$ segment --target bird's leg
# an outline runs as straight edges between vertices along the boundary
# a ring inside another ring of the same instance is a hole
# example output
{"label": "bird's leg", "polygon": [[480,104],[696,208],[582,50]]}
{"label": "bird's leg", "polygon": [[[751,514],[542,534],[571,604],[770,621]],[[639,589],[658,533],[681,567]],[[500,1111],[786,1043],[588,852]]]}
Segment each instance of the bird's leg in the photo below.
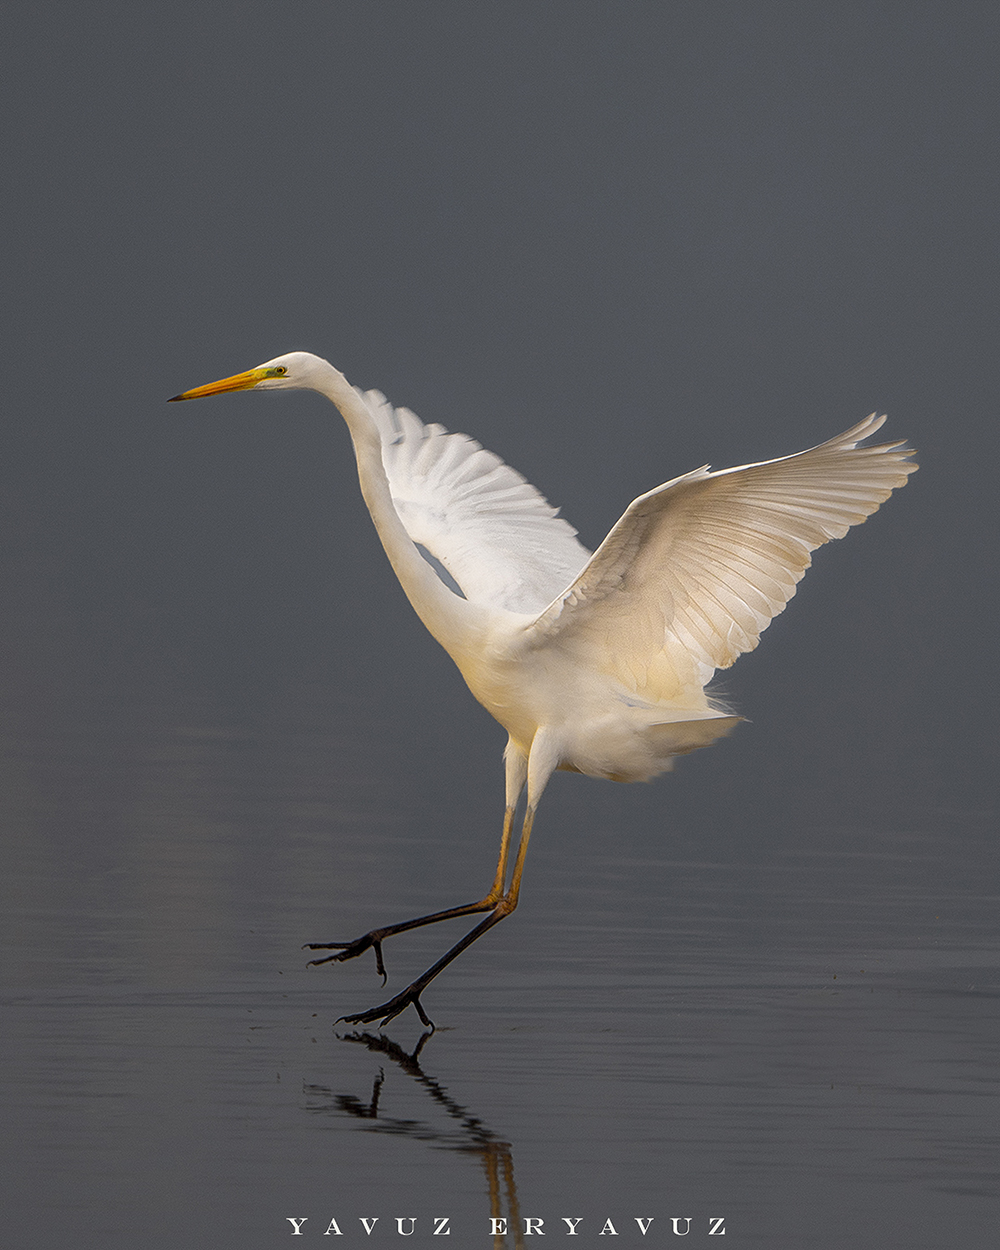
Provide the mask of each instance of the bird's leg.
{"label": "bird's leg", "polygon": [[529,806],[526,811],[524,819],[510,887],[505,896],[504,901],[508,909],[504,914],[508,914],[516,908],[519,894],[519,888],[534,817],[534,808]]}
{"label": "bird's leg", "polygon": [[[339,1020],[350,1024],[378,1022],[383,1027],[410,1005],[414,1006],[422,1023],[430,1029],[434,1027],[420,1003],[420,995],[430,982],[452,961],[488,930],[512,912],[517,906],[521,877],[535,810],[529,805],[525,814],[511,884],[506,893],[495,902],[492,912],[404,990],[385,1003],[367,1011],[343,1017]],[[509,830],[505,819],[506,839],[501,852],[501,867],[506,868],[506,847],[509,843]],[[505,874],[498,872],[498,879],[502,885]]]}
{"label": "bird's leg", "polygon": [[381,943],[385,938],[417,927],[488,910],[496,906],[503,896],[515,807],[509,804],[505,811],[500,851],[493,885],[487,894],[479,901],[376,929],[349,943],[310,943],[303,949],[316,950],[333,950],[338,953],[309,961],[309,966],[345,961],[358,956],[371,947],[375,950],[377,973],[382,976],[384,985],[387,978],[382,955]]}

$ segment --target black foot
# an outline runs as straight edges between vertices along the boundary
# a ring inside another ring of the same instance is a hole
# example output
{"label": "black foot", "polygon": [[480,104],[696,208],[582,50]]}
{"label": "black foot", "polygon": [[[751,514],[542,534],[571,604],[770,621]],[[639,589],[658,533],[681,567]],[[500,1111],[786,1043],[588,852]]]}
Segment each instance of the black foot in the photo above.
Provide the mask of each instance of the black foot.
{"label": "black foot", "polygon": [[354,1024],[379,1023],[381,1028],[405,1010],[406,1006],[413,1005],[423,1025],[432,1031],[436,1028],[425,1012],[419,1000],[419,995],[424,987],[419,982],[411,985],[384,1004],[364,1012],[342,1017],[335,1023],[344,1022]]}
{"label": "black foot", "polygon": [[308,961],[307,966],[316,966],[331,962],[342,962],[357,957],[371,947],[375,950],[377,972],[382,978],[384,986],[387,980],[387,975],[383,961],[381,941],[383,935],[382,931],[372,931],[351,943],[308,943],[302,949],[317,950],[335,950],[339,953]]}

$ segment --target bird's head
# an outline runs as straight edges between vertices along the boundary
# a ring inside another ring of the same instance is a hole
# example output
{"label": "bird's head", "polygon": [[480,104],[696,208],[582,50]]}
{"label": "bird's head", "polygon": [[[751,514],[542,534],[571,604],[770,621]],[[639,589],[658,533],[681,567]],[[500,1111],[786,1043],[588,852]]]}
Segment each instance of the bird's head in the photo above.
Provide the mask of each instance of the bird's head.
{"label": "bird's head", "polygon": [[288,389],[314,389],[316,381],[321,371],[329,371],[330,366],[318,357],[306,352],[291,352],[273,359],[247,371],[187,391],[172,397],[170,402],[204,397],[230,391]]}

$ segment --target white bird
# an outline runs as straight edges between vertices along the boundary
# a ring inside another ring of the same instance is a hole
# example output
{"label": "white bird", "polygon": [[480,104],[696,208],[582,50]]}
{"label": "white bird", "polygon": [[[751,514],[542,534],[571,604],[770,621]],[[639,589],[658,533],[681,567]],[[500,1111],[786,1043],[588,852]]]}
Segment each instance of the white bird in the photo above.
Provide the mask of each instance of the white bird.
{"label": "white bird", "polygon": [[[476,902],[372,930],[351,943],[310,943],[309,949],[338,951],[313,963],[347,960],[372,947],[385,984],[381,941],[406,929],[484,911],[490,914],[402,992],[376,1008],[343,1018],[350,1023],[388,1022],[411,1004],[431,1028],[419,996],[433,978],[479,936],[514,910],[538,801],[554,769],[623,781],[647,780],[671,768],[674,757],[713,743],[740,720],[713,701],[705,688],[715,671],[756,647],[761,633],[792,597],[814,549],[863,521],[918,467],[903,442],[860,447],[886,420],[873,415],[830,441],[794,455],[712,473],[707,465],[669,481],[634,500],[593,555],[580,544],[573,529],[519,473],[467,436],[423,423],[407,408],[394,409],[378,391],[360,392],[328,362],[308,353],[293,351],[245,372],[174,396],[177,401],[239,390],[312,389],[329,398],[343,415],[353,441],[362,493],[392,568],[419,617],[456,663],[472,693],[509,733],[505,754],[506,804],[496,875],[488,892]],[[526,807],[509,886],[507,871],[516,806],[526,785]],[[431,553],[462,592],[455,593],[420,551]]]}

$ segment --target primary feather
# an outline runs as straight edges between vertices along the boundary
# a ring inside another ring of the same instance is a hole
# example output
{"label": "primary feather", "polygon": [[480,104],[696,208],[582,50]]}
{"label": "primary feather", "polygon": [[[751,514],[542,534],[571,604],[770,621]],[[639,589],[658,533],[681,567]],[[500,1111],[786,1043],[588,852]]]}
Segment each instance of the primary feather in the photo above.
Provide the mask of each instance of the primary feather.
{"label": "primary feather", "polygon": [[679,477],[635,499],[576,580],[540,617],[533,630],[539,642],[559,639],[588,647],[602,668],[617,675],[627,685],[656,699],[675,698],[679,687],[706,684],[715,669],[730,666],[740,654],[755,648],[764,629],[784,608],[809,564],[811,551],[866,519],[916,468],[911,451],[900,442],[860,448],[859,443],[880,428],[886,418],[873,415],[841,435],[807,451],[786,457],[715,472],[705,467]]}

